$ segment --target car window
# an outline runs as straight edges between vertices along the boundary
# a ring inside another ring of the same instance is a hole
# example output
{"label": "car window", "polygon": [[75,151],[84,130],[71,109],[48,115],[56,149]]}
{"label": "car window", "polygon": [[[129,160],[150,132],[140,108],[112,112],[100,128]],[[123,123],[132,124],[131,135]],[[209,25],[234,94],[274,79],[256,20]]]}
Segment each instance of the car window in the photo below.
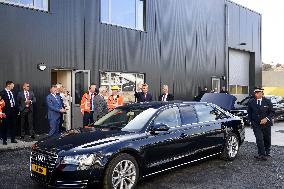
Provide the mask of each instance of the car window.
{"label": "car window", "polygon": [[195,105],[196,113],[197,111],[198,121],[200,122],[213,121],[218,119],[217,113],[216,112],[211,106],[207,105],[199,104],[201,105]]}
{"label": "car window", "polygon": [[180,126],[180,120],[179,109],[177,107],[173,107],[168,109],[167,109],[162,112],[158,115],[154,121],[154,124],[162,123],[167,125],[171,128],[176,128],[174,127]]}
{"label": "car window", "polygon": [[184,106],[180,107],[180,112],[182,121],[182,125],[186,125],[194,123],[197,123],[198,122],[197,117],[195,110],[193,106]]}
{"label": "car window", "polygon": [[110,112],[94,123],[94,127],[99,128],[121,129],[124,131],[132,131],[137,132],[135,131],[140,131],[145,125],[154,115],[157,111],[158,110],[153,108],[143,109],[138,108],[136,109],[123,109],[117,108]]}

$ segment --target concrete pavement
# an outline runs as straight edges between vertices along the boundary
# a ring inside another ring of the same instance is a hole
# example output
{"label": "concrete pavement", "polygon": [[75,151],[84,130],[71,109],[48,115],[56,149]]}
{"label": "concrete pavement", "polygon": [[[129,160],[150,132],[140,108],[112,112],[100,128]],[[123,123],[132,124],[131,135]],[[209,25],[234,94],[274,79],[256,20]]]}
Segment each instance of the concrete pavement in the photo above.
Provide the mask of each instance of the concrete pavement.
{"label": "concrete pavement", "polygon": [[[277,122],[272,126],[271,133],[271,139],[272,145],[283,146],[284,146],[284,122]],[[252,142],[254,142],[255,144],[256,141],[252,128],[248,127],[246,127],[245,136],[245,141]]]}

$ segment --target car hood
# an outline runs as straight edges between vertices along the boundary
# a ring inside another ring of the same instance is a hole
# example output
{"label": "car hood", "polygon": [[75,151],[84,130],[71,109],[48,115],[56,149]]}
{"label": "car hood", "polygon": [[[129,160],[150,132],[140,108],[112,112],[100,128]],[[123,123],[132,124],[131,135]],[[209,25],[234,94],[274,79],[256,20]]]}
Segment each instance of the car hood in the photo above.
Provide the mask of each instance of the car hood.
{"label": "car hood", "polygon": [[229,94],[223,93],[205,93],[201,99],[200,102],[205,102],[215,104],[222,108],[226,110],[230,110],[234,109],[235,100],[236,102],[237,98],[234,96]]}
{"label": "car hood", "polygon": [[54,151],[57,153],[60,151],[65,151],[76,148],[77,147],[81,147],[87,144],[95,144],[91,146],[104,144],[112,142],[117,141],[122,138],[123,135],[127,135],[131,133],[129,132],[117,130],[113,130],[91,129],[77,129],[75,130],[71,130],[63,133],[59,136],[50,137],[45,139],[41,140],[36,144],[38,148],[43,149],[45,149],[49,151]]}

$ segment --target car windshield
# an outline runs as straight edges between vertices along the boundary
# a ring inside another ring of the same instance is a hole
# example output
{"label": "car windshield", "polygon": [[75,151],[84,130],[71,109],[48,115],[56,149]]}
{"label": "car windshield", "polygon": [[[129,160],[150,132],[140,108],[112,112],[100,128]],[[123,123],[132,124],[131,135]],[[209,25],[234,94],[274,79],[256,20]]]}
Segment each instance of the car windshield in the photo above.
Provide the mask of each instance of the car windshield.
{"label": "car windshield", "polygon": [[131,131],[136,132],[141,130],[149,120],[157,111],[158,110],[153,108],[145,109],[138,109],[140,108],[134,109],[123,109],[119,108],[110,112],[100,119],[94,123],[94,127],[101,128],[99,127],[105,128],[116,129],[120,129],[123,131]]}

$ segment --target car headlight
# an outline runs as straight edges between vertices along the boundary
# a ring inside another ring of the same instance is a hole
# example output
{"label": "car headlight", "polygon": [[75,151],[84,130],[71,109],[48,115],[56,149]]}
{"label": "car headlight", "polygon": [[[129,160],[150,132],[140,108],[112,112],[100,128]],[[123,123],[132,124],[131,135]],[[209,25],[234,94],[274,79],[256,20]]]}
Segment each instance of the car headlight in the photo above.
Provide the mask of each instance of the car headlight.
{"label": "car headlight", "polygon": [[71,165],[75,165],[79,166],[76,168],[79,170],[84,170],[93,165],[95,161],[95,155],[93,154],[82,154],[84,155],[67,156],[64,157],[62,162],[60,163],[63,164],[67,165],[67,164]]}

